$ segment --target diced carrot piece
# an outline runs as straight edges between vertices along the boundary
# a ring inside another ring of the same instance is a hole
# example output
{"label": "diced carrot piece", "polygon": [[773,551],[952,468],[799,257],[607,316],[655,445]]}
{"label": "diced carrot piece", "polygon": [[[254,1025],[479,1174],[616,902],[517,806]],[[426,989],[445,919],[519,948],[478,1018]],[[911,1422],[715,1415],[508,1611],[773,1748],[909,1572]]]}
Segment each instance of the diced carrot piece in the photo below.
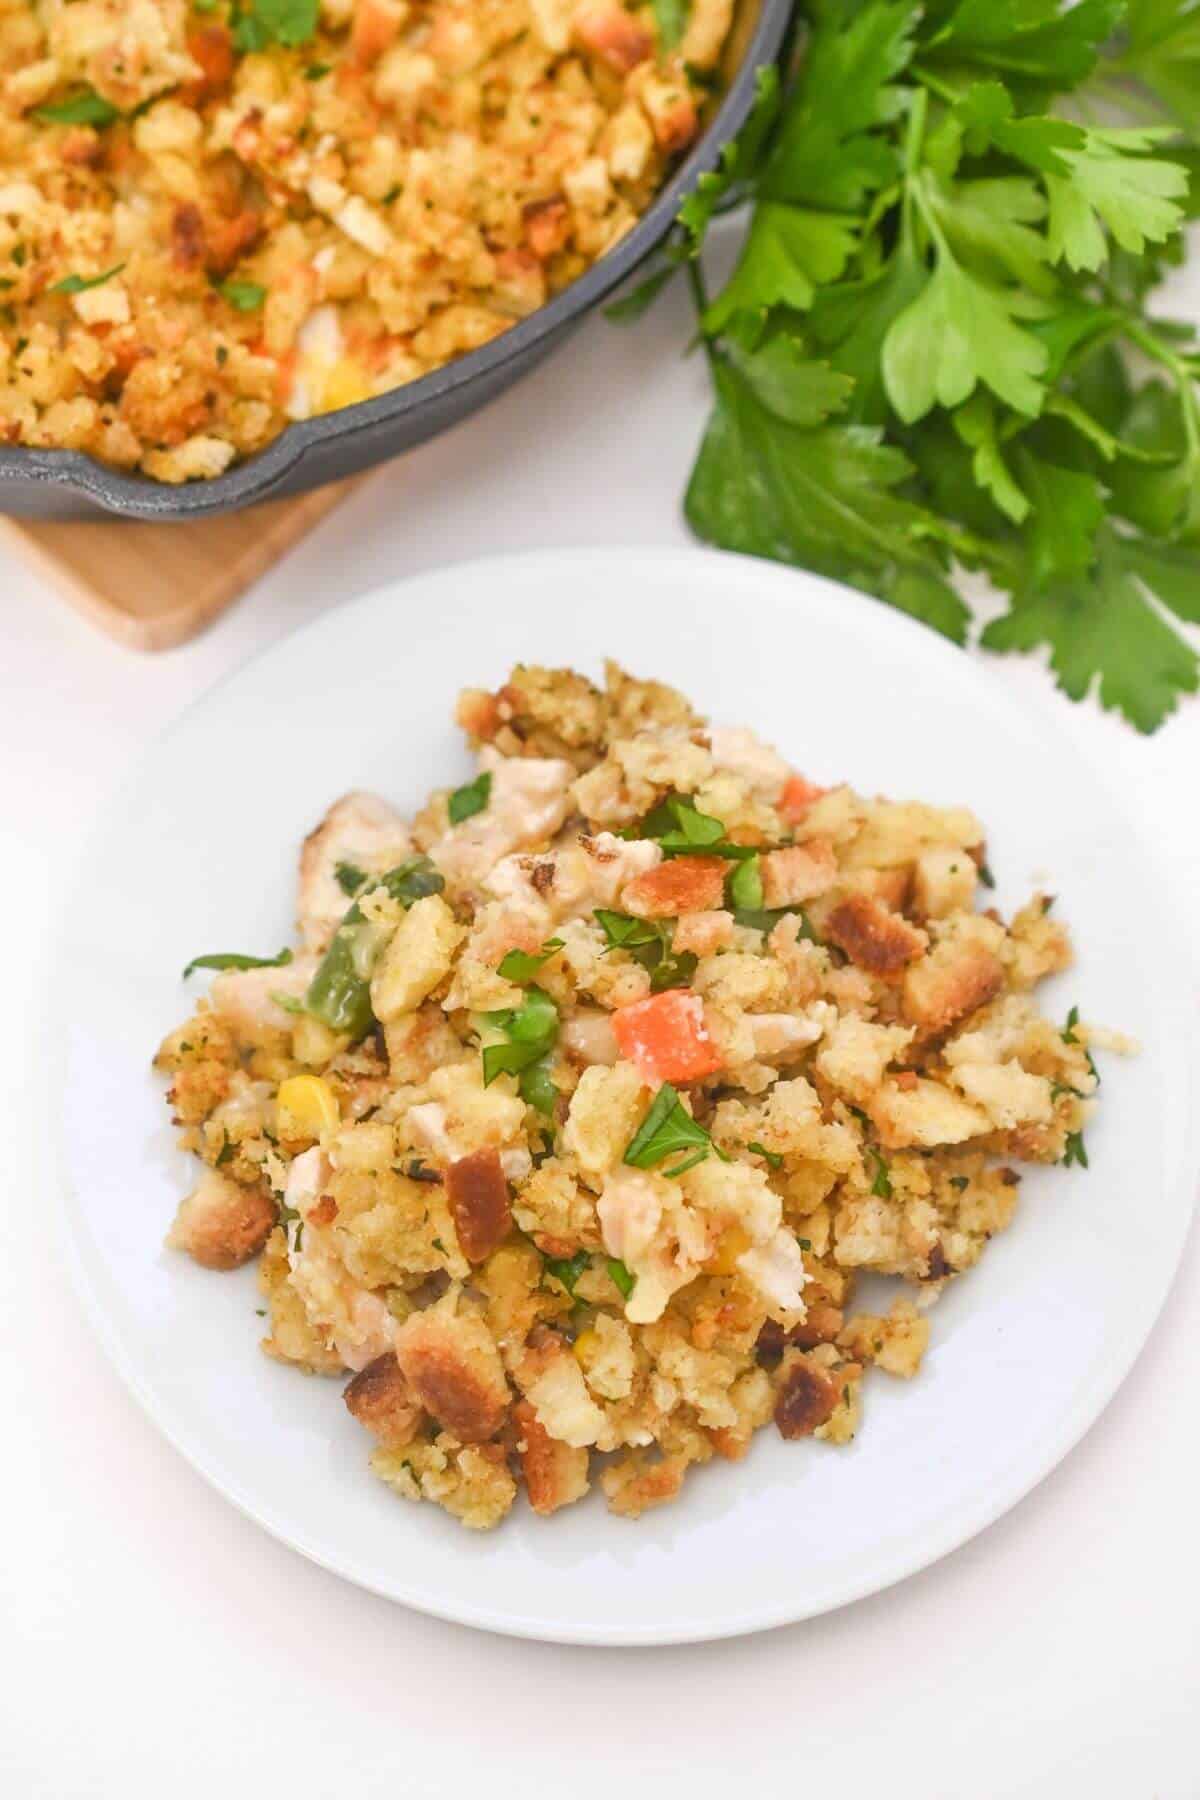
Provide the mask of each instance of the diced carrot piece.
{"label": "diced carrot piece", "polygon": [[722,907],[728,863],[721,857],[683,856],[661,864],[634,878],[624,889],[622,900],[626,912],[642,918],[677,917],[686,913],[713,911]]}
{"label": "diced carrot piece", "polygon": [[793,774],[785,784],[777,808],[790,823],[800,823],[816,800],[830,790],[810,782],[800,774]]}
{"label": "diced carrot piece", "polygon": [[617,1009],[612,1016],[612,1024],[622,1055],[633,1063],[649,1084],[691,1082],[716,1072],[722,1065],[721,1055],[705,1027],[703,1003],[699,996],[679,990],[671,990]]}

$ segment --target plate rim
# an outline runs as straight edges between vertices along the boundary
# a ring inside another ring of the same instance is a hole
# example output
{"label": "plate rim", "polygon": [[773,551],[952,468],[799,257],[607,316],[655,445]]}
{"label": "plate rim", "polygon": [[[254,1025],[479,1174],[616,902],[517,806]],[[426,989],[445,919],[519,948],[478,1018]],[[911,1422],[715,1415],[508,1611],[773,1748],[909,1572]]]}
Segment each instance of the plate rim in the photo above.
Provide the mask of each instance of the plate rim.
{"label": "plate rim", "polygon": [[[1196,1104],[1185,1110],[1175,1166],[1167,1172],[1166,1192],[1181,1188],[1177,1228],[1156,1280],[1141,1289],[1141,1300],[1094,1380],[1084,1385],[1033,1465],[1023,1475],[939,1516],[881,1573],[872,1563],[858,1580],[842,1581],[835,1596],[783,1599],[686,1625],[559,1623],[458,1599],[447,1601],[409,1581],[378,1578],[348,1550],[330,1551],[250,1496],[236,1474],[188,1442],[104,1307],[99,1278],[89,1268],[71,1216],[77,1198],[69,1168],[65,1095],[53,1087],[50,1055],[39,1056],[50,1128],[54,1236],[83,1312],[119,1378],[155,1428],[206,1484],[271,1537],[333,1575],[415,1612],[503,1637],[584,1647],[637,1648],[716,1642],[802,1623],[894,1587],[961,1548],[1015,1508],[1067,1458],[1101,1417],[1128,1376],[1155,1328],[1179,1271],[1196,1216],[1199,1137]],[[353,612],[396,602],[404,593],[449,576],[469,583],[485,571],[618,559],[627,579],[631,563],[728,564],[744,577],[780,587],[794,580],[837,601],[945,662],[964,656],[977,679],[988,680],[985,664],[920,622],[862,592],[812,572],[696,545],[576,545],[486,554],[430,566],[347,596],[227,669],[149,737],[109,792],[60,883],[60,904],[48,922],[42,949],[50,968],[48,999],[35,1040],[47,1046],[71,1013],[61,1002],[67,967],[48,955],[77,902],[90,856],[119,818],[154,755],[222,691],[287,644],[345,624]],[[1164,879],[1160,853],[1131,809],[1131,796],[1105,776],[1101,783],[1108,808],[1144,861],[1167,945],[1189,969],[1194,965],[1173,883]],[[1007,699],[1034,727],[1051,734],[1078,762],[1084,754],[1061,725],[1051,695],[1008,692]],[[1200,1102],[1200,1070],[1193,1054],[1191,1090]],[[1181,1047],[1196,1049],[1195,1016]]]}

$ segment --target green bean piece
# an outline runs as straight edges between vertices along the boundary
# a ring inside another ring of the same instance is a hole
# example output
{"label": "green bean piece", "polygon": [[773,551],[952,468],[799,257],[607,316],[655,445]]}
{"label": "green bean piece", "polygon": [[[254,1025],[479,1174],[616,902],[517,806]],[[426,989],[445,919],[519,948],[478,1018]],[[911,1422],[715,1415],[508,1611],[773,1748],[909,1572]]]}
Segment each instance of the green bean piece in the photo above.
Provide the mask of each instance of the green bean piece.
{"label": "green bean piece", "polygon": [[386,941],[386,932],[363,917],[362,902],[366,895],[383,889],[407,909],[419,899],[441,891],[445,882],[430,860],[422,855],[386,873],[351,903],[310,983],[305,998],[305,1011],[339,1034],[348,1034],[353,1041],[364,1037],[376,1023],[370,997],[370,978]]}

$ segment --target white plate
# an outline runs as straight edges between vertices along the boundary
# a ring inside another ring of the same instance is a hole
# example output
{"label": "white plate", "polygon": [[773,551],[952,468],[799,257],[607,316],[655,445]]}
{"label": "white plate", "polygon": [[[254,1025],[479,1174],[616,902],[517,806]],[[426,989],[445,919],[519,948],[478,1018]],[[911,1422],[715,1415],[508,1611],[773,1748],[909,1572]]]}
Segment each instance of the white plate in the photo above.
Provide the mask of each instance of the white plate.
{"label": "white plate", "polygon": [[[981,667],[893,610],[800,573],[708,552],[638,550],[540,554],[474,563],[392,586],[336,610],[250,664],[193,708],[154,749],[95,843],[63,929],[59,1013],[69,1021],[64,1137],[69,1241],[90,1309],[115,1363],[161,1429],[215,1486],[280,1539],[363,1586],[435,1614],[499,1631],[561,1641],[628,1645],[707,1639],[801,1619],[888,1585],[950,1551],[1005,1511],[1055,1466],[1102,1410],[1145,1340],[1177,1263],[1192,1204],[1190,1019],[1175,927],[1126,821],[1049,719],[1031,719]],[[150,1054],[190,1004],[178,973],[192,954],[232,948],[271,953],[289,938],[296,845],[332,797],[351,786],[375,787],[408,809],[470,768],[450,712],[460,685],[495,685],[515,659],[574,664],[596,675],[605,656],[678,684],[719,721],[751,723],[814,780],[971,806],[983,817],[1005,908],[1047,879],[1077,936],[1079,966],[1043,994],[1056,1015],[1078,1001],[1087,1017],[1133,1032],[1146,1047],[1135,1062],[1102,1057],[1104,1107],[1087,1135],[1091,1170],[1029,1171],[1016,1224],[934,1310],[932,1350],[910,1385],[872,1377],[860,1437],[845,1451],[761,1433],[747,1461],[695,1472],[680,1503],[633,1524],[610,1516],[597,1495],[546,1524],[520,1507],[496,1533],[470,1535],[435,1508],[401,1502],[367,1472],[368,1438],[343,1409],[339,1383],[308,1379],[259,1355],[254,1272],[214,1276],[160,1246],[191,1169],[176,1149]]]}

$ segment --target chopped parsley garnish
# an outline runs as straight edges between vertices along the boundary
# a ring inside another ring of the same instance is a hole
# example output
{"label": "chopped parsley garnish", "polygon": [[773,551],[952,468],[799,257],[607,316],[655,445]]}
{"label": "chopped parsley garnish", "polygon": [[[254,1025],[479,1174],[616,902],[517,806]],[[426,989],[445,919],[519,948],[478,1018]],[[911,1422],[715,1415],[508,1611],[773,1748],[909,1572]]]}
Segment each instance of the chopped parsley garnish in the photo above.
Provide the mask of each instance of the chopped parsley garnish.
{"label": "chopped parsley garnish", "polygon": [[772,1170],[777,1170],[783,1165],[783,1155],[769,1150],[756,1140],[747,1146],[750,1151],[762,1157]]}
{"label": "chopped parsley garnish", "polygon": [[652,992],[660,992],[670,988],[689,985],[697,964],[697,957],[691,952],[674,953],[672,947],[675,925],[673,920],[644,920],[607,909],[596,909],[593,915],[608,939],[606,950],[625,948],[651,975]]}
{"label": "chopped parsley garnish", "polygon": [[869,1153],[875,1163],[875,1171],[870,1191],[873,1196],[891,1199],[893,1194],[889,1164],[878,1151],[870,1150]]}
{"label": "chopped parsley garnish", "polygon": [[569,1258],[544,1258],[545,1270],[552,1276],[574,1297],[576,1283],[590,1263],[590,1254],[585,1250],[580,1250]]}
{"label": "chopped parsley garnish", "polygon": [[1082,1131],[1076,1131],[1069,1134],[1066,1139],[1062,1163],[1067,1167],[1078,1165],[1084,1168],[1088,1168],[1089,1162]]}
{"label": "chopped parsley garnish", "polygon": [[811,1240],[805,1237],[798,1237],[797,1240],[798,1245],[802,1251],[811,1252],[812,1248]]}
{"label": "chopped parsley garnish", "polygon": [[236,1152],[236,1146],[226,1130],[224,1134],[224,1141],[215,1161],[214,1167],[220,1168],[232,1160]]}
{"label": "chopped parsley garnish", "polygon": [[312,39],[316,34],[319,14],[319,0],[238,0],[231,15],[231,22],[234,46],[241,53],[262,51],[273,44],[296,47]]}
{"label": "chopped parsley garnish", "polygon": [[333,65],[329,63],[317,63],[310,64],[304,71],[304,80],[314,82],[321,79],[332,71]]}
{"label": "chopped parsley garnish", "polygon": [[643,1169],[654,1168],[676,1153],[682,1152],[682,1159],[671,1167],[660,1170],[664,1175],[674,1178],[707,1158],[715,1149],[710,1136],[686,1111],[675,1088],[665,1082],[659,1089],[638,1130],[626,1149],[623,1160],[628,1165]]}
{"label": "chopped parsley garnish", "polygon": [[368,880],[366,873],[355,865],[345,861],[339,861],[335,869],[335,878],[343,893],[352,899]]}
{"label": "chopped parsley garnish", "polygon": [[267,290],[263,285],[252,280],[231,278],[219,284],[218,291],[235,310],[244,313],[248,313],[258,310],[264,303]]}
{"label": "chopped parsley garnish", "polygon": [[534,980],[543,966],[563,945],[563,939],[555,937],[545,941],[539,953],[530,953],[515,949],[506,953],[498,966],[498,972],[504,979],[523,985]]}
{"label": "chopped parsley garnish", "polygon": [[682,855],[708,854],[735,860],[750,859],[758,853],[751,847],[731,843],[720,820],[702,813],[686,798],[674,794],[665,800],[650,813],[632,833],[633,837],[657,840],[667,858]]}
{"label": "chopped parsley garnish", "polygon": [[984,860],[978,864],[978,874],[980,882],[989,890],[995,888],[995,879],[988,863]]}
{"label": "chopped parsley garnish", "polygon": [[451,825],[456,825],[485,810],[489,803],[493,779],[491,771],[483,771],[473,782],[463,785],[452,792],[448,801],[448,817]]}
{"label": "chopped parsley garnish", "polygon": [[125,266],[123,262],[94,277],[85,277],[73,272],[46,290],[51,294],[74,295],[102,285],[123,270]]}
{"label": "chopped parsley garnish", "polygon": [[214,953],[197,956],[183,970],[183,979],[187,979],[196,969],[220,970],[243,970],[286,966],[294,959],[291,948],[284,948],[275,957],[267,958],[241,953]]}
{"label": "chopped parsley garnish", "polygon": [[607,1271],[624,1300],[628,1301],[636,1282],[636,1278],[621,1260],[612,1256],[606,1260]]}
{"label": "chopped parsley garnish", "polygon": [[1075,1028],[1079,1022],[1079,1012],[1077,1004],[1070,1008],[1061,1036],[1063,1042],[1069,1044],[1076,1044],[1080,1041],[1076,1032]]}
{"label": "chopped parsley garnish", "polygon": [[506,1041],[486,1046],[482,1052],[484,1087],[488,1086],[501,1072],[518,1075],[518,1090],[525,1101],[547,1117],[552,1116],[559,1093],[549,1076],[549,1057],[557,1038],[559,1023],[558,1009],[552,997],[538,986],[529,986],[519,1007],[485,1014],[486,1022],[503,1032]]}
{"label": "chopped parsley garnish", "polygon": [[949,1177],[949,1184],[960,1193],[968,1187],[969,1183],[968,1176],[959,1176]]}
{"label": "chopped parsley garnish", "polygon": [[42,105],[34,109],[34,116],[45,122],[67,125],[87,125],[102,129],[120,116],[120,109],[88,87],[76,95],[64,101]]}

